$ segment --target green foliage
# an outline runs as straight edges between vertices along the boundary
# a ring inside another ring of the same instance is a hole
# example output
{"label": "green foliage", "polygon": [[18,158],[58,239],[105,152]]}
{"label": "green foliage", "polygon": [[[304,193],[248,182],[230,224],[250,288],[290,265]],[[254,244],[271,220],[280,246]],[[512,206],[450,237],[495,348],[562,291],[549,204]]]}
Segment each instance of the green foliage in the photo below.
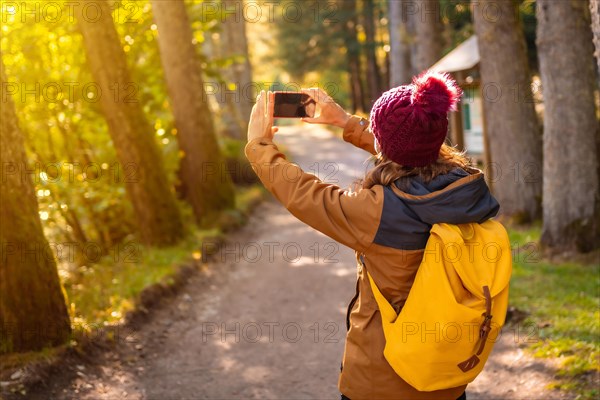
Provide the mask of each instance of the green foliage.
{"label": "green foliage", "polygon": [[444,27],[444,33],[446,45],[442,54],[446,54],[452,50],[458,45],[469,38],[474,32],[470,7],[470,0],[440,0],[440,8],[442,16],[442,20]]}
{"label": "green foliage", "polygon": [[340,20],[335,11],[333,3],[319,0],[308,7],[300,1],[290,0],[283,0],[280,6],[281,10],[300,10],[296,13],[288,12],[276,13],[275,26],[276,45],[273,54],[266,60],[269,62],[280,63],[284,71],[290,74],[293,80],[301,80],[309,72],[334,69],[341,67],[338,55],[343,54],[344,49],[338,33],[340,29]]}
{"label": "green foliage", "polygon": [[[82,37],[79,33],[76,18],[68,18],[69,1],[47,1],[37,2],[40,10],[37,14],[27,15],[23,13],[24,3],[15,3],[18,7],[5,9],[0,45],[21,128],[25,135],[28,157],[35,168],[34,180],[46,236],[51,243],[57,246],[74,242],[82,246],[90,243],[100,248],[103,254],[109,254],[115,245],[135,239],[133,209],[126,199],[125,184],[126,179],[135,179],[135,167],[118,163],[107,125],[99,107],[99,96],[112,96],[116,93],[98,93],[86,62]],[[140,102],[154,130],[156,140],[162,150],[166,172],[173,184],[177,184],[177,171],[180,155],[156,38],[157,31],[152,19],[151,7],[148,0],[114,2],[113,18],[127,57],[133,82],[131,86],[114,90],[126,91],[132,101]],[[198,18],[195,14],[193,26],[198,37],[219,28],[215,19]],[[197,10],[201,1],[193,1],[189,10]],[[204,63],[211,69],[211,61],[204,59]]]}
{"label": "green foliage", "polygon": [[[306,84],[323,88],[329,93],[343,106],[347,108],[351,105],[349,101],[348,53],[362,54],[365,47],[374,45],[380,65],[384,63],[384,39],[387,35],[385,24],[385,1],[377,0],[374,4],[374,14],[377,21],[376,43],[367,43],[363,25],[361,1],[355,10],[346,6],[348,2],[320,0],[313,2],[304,2],[296,0],[285,0],[280,3],[278,10],[287,10],[275,13],[275,36],[272,53],[264,57],[268,63],[278,66],[282,73],[273,77],[275,81],[279,81],[282,75],[288,76],[283,83],[293,82],[295,87],[299,84]],[[349,26],[356,26],[357,36],[352,36]],[[367,78],[363,74],[362,78],[364,87]]]}
{"label": "green foliage", "polygon": [[[97,98],[92,79],[78,50],[83,46],[81,38],[76,32],[76,25],[64,18],[52,23],[45,18],[38,22],[22,21],[22,15],[19,11],[14,15],[8,15],[8,23],[2,26],[1,47],[9,81],[17,85],[17,92],[13,95],[22,130],[26,138],[26,144],[36,172],[34,177],[40,205],[40,214],[45,223],[46,233],[50,241],[60,243],[72,240],[92,240],[101,241],[108,237],[118,239],[124,237],[121,228],[127,229],[127,222],[120,228],[106,224],[100,232],[92,227],[94,221],[109,221],[111,215],[131,215],[128,204],[108,200],[122,197],[123,185],[113,183],[111,167],[117,165],[114,150],[106,133],[106,124],[97,112]],[[76,228],[77,223],[85,227],[83,236]]]}
{"label": "green foliage", "polygon": [[573,262],[563,263],[553,263],[541,257],[539,248],[540,226],[535,226],[528,229],[510,229],[510,236],[514,254],[514,270],[510,290],[510,301],[511,305],[531,313],[523,324],[535,328],[535,341],[528,347],[536,357],[555,358],[559,359],[561,380],[554,385],[567,389],[576,389],[586,396],[590,395],[589,390],[582,382],[582,377],[591,372],[600,370],[600,264],[585,265]]}
{"label": "green foliage", "polygon": [[[19,91],[13,96],[31,160],[36,168],[34,179],[40,205],[40,214],[46,229],[46,235],[51,243],[63,243],[67,241],[92,241],[106,245],[122,240],[131,229],[131,209],[128,203],[120,201],[124,196],[123,171],[116,161],[116,155],[107,132],[107,126],[98,109],[98,95],[81,51],[83,44],[75,23],[67,18],[60,18],[54,23],[43,17],[40,21],[22,20],[22,14],[18,11],[2,28],[3,33],[1,44],[9,82],[19,82]],[[25,94],[24,88],[31,90],[36,94]],[[115,225],[116,216],[120,216],[121,221]]]}

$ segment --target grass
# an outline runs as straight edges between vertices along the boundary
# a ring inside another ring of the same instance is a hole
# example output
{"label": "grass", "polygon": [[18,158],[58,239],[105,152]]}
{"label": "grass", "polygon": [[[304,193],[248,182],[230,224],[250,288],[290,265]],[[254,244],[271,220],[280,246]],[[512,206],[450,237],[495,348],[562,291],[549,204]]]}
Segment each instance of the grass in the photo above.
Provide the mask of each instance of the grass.
{"label": "grass", "polygon": [[[153,284],[161,282],[167,277],[176,273],[178,267],[192,256],[207,231],[198,230],[189,235],[185,240],[176,246],[167,248],[150,248],[139,245],[132,246],[134,253],[130,256],[131,261],[123,260],[115,260],[111,257],[104,258],[99,263],[85,268],[77,276],[64,282],[74,328],[81,329],[91,328],[100,325],[107,325],[121,322],[126,312],[134,309],[136,296],[145,288]],[[194,237],[200,241],[195,242]]]}
{"label": "grass", "polygon": [[583,398],[598,398],[599,391],[586,381],[586,377],[600,370],[600,265],[596,263],[587,265],[576,262],[568,262],[554,263],[542,257],[539,244],[540,227],[535,225],[526,229],[520,228],[509,229],[513,252],[514,269],[510,289],[510,304],[530,314],[524,322],[531,333],[531,327],[535,327],[535,340],[529,346],[530,352],[537,357],[557,359],[560,368],[558,381],[552,387],[576,391]]}
{"label": "grass", "polygon": [[[88,332],[96,327],[121,323],[127,312],[134,309],[139,295],[146,288],[154,284],[163,283],[169,284],[181,265],[196,260],[202,259],[202,242],[224,236],[222,228],[206,229],[192,228],[187,237],[175,246],[164,248],[147,247],[137,244],[126,245],[117,257],[113,254],[101,259],[99,263],[82,268],[77,269],[76,273],[61,271],[74,330]],[[220,221],[225,222],[221,226],[229,227],[241,225],[250,208],[264,195],[264,190],[257,186],[240,189],[236,197],[236,209],[224,212]]]}

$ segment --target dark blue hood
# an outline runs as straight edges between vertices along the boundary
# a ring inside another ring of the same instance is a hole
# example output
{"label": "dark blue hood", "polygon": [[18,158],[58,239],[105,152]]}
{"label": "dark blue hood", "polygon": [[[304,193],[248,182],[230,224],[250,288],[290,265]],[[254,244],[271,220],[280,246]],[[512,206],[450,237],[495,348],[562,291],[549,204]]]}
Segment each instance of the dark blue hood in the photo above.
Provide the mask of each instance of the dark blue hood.
{"label": "dark blue hood", "polygon": [[424,248],[432,225],[436,223],[447,223],[456,224],[476,222],[480,223],[495,216],[499,209],[499,204],[490,192],[483,175],[479,170],[468,171],[458,168],[448,173],[437,177],[429,182],[424,182],[420,177],[410,177],[398,179],[393,186],[384,188],[384,204],[379,227],[374,242],[381,245],[402,249],[411,250]]}

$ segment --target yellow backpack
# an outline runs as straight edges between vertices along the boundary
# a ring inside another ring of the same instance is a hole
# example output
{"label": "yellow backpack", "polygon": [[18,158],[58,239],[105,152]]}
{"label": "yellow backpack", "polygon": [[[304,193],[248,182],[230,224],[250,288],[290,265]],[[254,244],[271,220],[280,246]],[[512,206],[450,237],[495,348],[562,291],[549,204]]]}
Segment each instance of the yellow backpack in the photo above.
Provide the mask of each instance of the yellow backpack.
{"label": "yellow backpack", "polygon": [[386,342],[384,353],[386,359],[399,376],[419,391],[432,391],[460,386],[471,382],[482,370],[505,319],[507,309],[509,284],[512,268],[510,243],[505,228],[498,222],[490,220],[480,224],[474,223],[458,225],[434,224],[425,249],[424,256],[405,304],[399,315],[381,293],[368,272],[370,283],[381,314]]}

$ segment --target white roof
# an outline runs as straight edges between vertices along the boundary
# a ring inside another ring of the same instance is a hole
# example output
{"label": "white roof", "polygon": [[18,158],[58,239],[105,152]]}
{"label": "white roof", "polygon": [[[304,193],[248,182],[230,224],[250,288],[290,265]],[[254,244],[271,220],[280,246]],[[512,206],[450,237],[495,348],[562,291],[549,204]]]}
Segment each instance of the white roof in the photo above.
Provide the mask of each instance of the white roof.
{"label": "white roof", "polygon": [[432,70],[440,72],[456,72],[471,69],[479,63],[480,57],[478,47],[477,36],[473,35],[450,52],[431,67]]}

